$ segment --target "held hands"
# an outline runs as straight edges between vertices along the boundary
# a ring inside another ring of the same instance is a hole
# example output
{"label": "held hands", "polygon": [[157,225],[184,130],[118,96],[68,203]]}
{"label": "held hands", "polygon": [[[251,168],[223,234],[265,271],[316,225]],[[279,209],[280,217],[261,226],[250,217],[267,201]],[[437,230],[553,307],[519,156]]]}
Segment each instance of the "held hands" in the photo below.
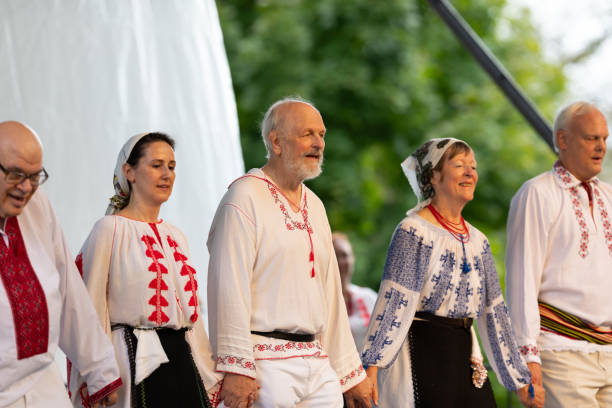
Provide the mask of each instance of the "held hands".
{"label": "held hands", "polygon": [[223,401],[224,405],[229,408],[247,408],[252,406],[257,398],[257,394],[260,387],[256,382],[256,380],[242,375],[230,373],[226,373],[223,382],[222,388],[219,394],[219,401]]}
{"label": "held hands", "polygon": [[346,401],[347,408],[371,408],[372,389],[372,385],[368,376],[367,378],[352,388],[343,393]]}
{"label": "held hands", "polygon": [[114,405],[118,402],[118,393],[119,392],[115,391],[98,401],[92,404],[92,408],[107,407]]}

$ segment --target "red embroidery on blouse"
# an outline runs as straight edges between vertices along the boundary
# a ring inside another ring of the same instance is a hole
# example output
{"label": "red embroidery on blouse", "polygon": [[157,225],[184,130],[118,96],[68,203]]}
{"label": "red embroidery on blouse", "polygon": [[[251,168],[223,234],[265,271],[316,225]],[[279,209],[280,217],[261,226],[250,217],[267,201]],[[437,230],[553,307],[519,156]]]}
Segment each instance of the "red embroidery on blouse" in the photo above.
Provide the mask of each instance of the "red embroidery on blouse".
{"label": "red embroidery on blouse", "polygon": [[577,187],[573,187],[569,189],[570,193],[575,215],[580,229],[580,238],[581,238],[579,250],[579,255],[584,259],[588,254],[589,233],[582,209],[580,207],[580,202]]}
{"label": "red embroidery on blouse", "polygon": [[360,313],[360,317],[363,319],[364,325],[366,328],[369,324],[370,318],[371,316],[363,299],[362,298],[358,298],[357,300],[359,313]]}
{"label": "red embroidery on blouse", "polygon": [[606,241],[607,247],[609,251],[610,255],[612,255],[612,225],[610,221],[608,212],[605,208],[604,200],[603,202],[600,192],[596,185],[595,185],[593,189],[595,200],[599,209],[604,229],[604,234]]}
{"label": "red embroidery on blouse", "polygon": [[155,309],[148,318],[148,320],[160,325],[169,321],[168,316],[163,312],[162,308],[168,306],[168,300],[163,296],[162,291],[167,291],[168,287],[163,279],[163,275],[168,273],[167,268],[157,260],[165,257],[162,253],[154,249],[154,246],[159,245],[155,238],[144,234],[141,239],[145,244],[147,248],[145,255],[153,260],[148,269],[151,272],[156,273],[156,277],[151,281],[148,287],[155,290],[155,294],[149,299],[149,304],[155,306]]}
{"label": "red embroidery on blouse", "polygon": [[218,356],[216,361],[217,365],[236,366],[250,370],[255,371],[255,365],[253,361],[246,358],[228,355]]}
{"label": "red embroidery on blouse", "polygon": [[352,371],[342,378],[341,377],[340,382],[341,386],[343,386],[347,384],[363,372],[364,370],[362,365],[361,365],[356,369],[352,370]]}
{"label": "red embroidery on blouse", "polygon": [[184,290],[192,294],[189,300],[188,305],[193,307],[193,312],[190,317],[191,321],[195,323],[198,317],[197,308],[198,304],[197,295],[197,290],[198,286],[196,278],[196,272],[194,268],[187,264],[188,257],[180,252],[179,249],[178,243],[169,236],[166,237],[169,245],[174,251],[174,260],[182,264],[180,272],[180,276],[187,276],[189,280],[185,285]]}
{"label": "red embroidery on blouse", "polygon": [[49,333],[49,319],[45,293],[30,262],[19,226],[18,222],[16,217],[10,217],[6,222],[6,227],[5,231],[9,239],[10,249],[6,246],[4,240],[0,239],[0,275],[11,307],[15,330],[15,336],[18,359],[23,359],[47,352]]}

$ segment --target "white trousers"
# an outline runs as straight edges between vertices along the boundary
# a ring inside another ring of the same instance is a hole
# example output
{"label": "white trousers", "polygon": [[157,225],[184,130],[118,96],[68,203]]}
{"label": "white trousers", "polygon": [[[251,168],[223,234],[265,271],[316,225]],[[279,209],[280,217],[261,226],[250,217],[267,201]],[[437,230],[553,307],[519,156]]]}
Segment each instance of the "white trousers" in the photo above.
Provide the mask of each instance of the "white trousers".
{"label": "white trousers", "polygon": [[546,391],[545,408],[595,408],[612,407],[612,353],[604,352],[585,353],[574,351],[541,351],[543,384]]}
{"label": "white trousers", "polygon": [[61,377],[57,363],[53,362],[45,370],[40,377],[36,384],[31,390],[11,404],[4,408],[70,408],[72,405],[68,397],[68,392]]}
{"label": "white trousers", "polygon": [[[258,398],[254,405],[255,408],[343,408],[343,401],[339,378],[329,363],[328,358],[304,357],[293,357],[295,358],[272,360],[256,360],[257,382],[261,387],[259,391]],[[222,402],[218,407],[225,407]]]}

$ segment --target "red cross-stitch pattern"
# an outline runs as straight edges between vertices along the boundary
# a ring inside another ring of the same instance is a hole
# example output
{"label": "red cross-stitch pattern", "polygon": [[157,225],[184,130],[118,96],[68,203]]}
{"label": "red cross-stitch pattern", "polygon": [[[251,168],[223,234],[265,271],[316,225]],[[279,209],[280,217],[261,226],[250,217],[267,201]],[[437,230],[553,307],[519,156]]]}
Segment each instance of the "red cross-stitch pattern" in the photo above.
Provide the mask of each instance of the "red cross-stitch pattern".
{"label": "red cross-stitch pattern", "polygon": [[169,321],[168,316],[163,312],[162,308],[168,306],[168,300],[163,296],[162,291],[167,291],[168,287],[163,278],[163,274],[167,274],[168,272],[166,267],[157,260],[163,258],[164,258],[163,254],[153,248],[158,244],[155,238],[144,234],[141,239],[145,244],[147,248],[146,252],[146,256],[152,259],[152,262],[148,268],[149,271],[155,273],[156,277],[151,281],[148,287],[155,290],[155,294],[149,299],[149,304],[154,306],[156,308],[147,319],[160,325]]}
{"label": "red cross-stitch pattern", "polygon": [[30,262],[16,217],[10,217],[6,223],[6,233],[9,239],[10,249],[5,245],[4,240],[0,239],[0,275],[10,303],[14,322],[17,353],[18,359],[23,359],[47,352],[49,332],[49,319],[45,293]]}

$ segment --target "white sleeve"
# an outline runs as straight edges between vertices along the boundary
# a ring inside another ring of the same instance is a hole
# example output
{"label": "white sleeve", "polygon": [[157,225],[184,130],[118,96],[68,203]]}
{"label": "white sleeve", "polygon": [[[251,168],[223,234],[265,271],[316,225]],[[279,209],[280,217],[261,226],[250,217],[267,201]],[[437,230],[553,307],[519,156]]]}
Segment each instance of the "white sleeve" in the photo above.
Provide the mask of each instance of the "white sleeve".
{"label": "white sleeve", "polygon": [[340,379],[340,383],[343,393],[365,379],[366,375],[361,363],[350,328],[348,316],[341,289],[340,275],[334,249],[331,243],[331,232],[328,228],[329,232],[327,239],[329,243],[328,250],[330,254],[328,267],[325,278],[325,286],[326,296],[329,307],[326,329],[321,338],[323,346],[329,357],[330,363]]}
{"label": "white sleeve", "polygon": [[529,182],[521,188],[512,200],[507,225],[507,246],[505,263],[506,267],[506,293],[511,318],[519,347],[528,362],[534,362],[541,363],[537,346],[537,340],[540,330],[540,318],[538,308],[538,298],[547,250],[550,219],[555,216],[556,211],[551,208],[555,206],[554,200],[548,199]]}
{"label": "white sleeve", "polygon": [[52,228],[55,247],[55,263],[61,277],[61,287],[63,302],[60,323],[61,327],[59,341],[59,345],[86,382],[89,395],[89,402],[96,402],[117,389],[122,383],[112,344],[99,323],[96,313],[80,275],[70,253],[62,231],[53,213],[53,223]]}
{"label": "white sleeve", "polygon": [[209,261],[207,289],[209,326],[211,343],[216,360],[216,370],[244,375],[256,379],[256,373],[251,336],[251,283],[256,255],[256,239],[255,224],[252,217],[248,216],[237,204],[221,203],[212,224],[207,244],[210,256]]}

